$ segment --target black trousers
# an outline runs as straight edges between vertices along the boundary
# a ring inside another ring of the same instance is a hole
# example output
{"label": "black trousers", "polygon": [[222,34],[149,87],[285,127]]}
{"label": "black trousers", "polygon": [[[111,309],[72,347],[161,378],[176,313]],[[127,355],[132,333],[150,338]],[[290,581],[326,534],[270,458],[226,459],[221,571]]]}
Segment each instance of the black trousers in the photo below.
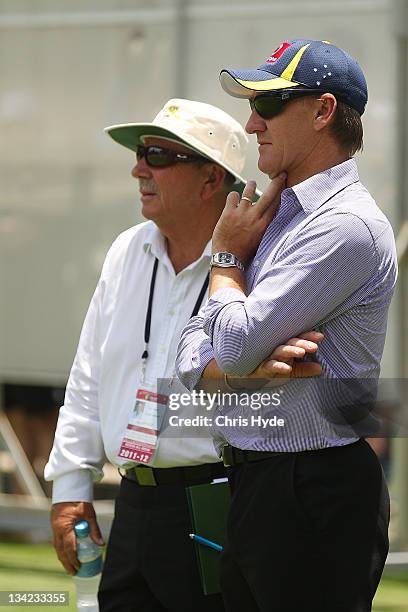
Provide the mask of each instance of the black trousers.
{"label": "black trousers", "polygon": [[187,535],[192,531],[187,499],[184,487],[180,485],[163,485],[155,487],[141,486],[124,478],[121,483],[119,494],[116,502],[114,519],[108,543],[105,562],[98,596],[99,600],[100,612],[220,612],[224,610],[221,594],[204,596],[198,572],[194,544]]}
{"label": "black trousers", "polygon": [[226,610],[232,612],[368,612],[372,610],[372,600],[379,582],[388,550],[389,497],[380,465],[375,454],[364,440],[343,447],[296,453],[290,453],[230,468],[229,475],[232,492],[232,503],[227,525],[227,543],[221,561],[221,581]]}

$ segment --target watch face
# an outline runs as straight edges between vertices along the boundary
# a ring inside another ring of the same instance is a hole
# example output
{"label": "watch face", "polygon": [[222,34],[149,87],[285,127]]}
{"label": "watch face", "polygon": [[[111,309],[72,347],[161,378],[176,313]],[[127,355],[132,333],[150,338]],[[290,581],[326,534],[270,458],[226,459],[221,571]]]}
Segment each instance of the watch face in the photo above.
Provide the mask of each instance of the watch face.
{"label": "watch face", "polygon": [[233,257],[231,253],[225,252],[219,252],[217,260],[218,258],[219,263],[231,263],[233,259]]}
{"label": "watch face", "polygon": [[243,264],[239,261],[235,255],[229,252],[219,252],[212,255],[211,266],[226,267],[236,267],[241,270],[245,270]]}

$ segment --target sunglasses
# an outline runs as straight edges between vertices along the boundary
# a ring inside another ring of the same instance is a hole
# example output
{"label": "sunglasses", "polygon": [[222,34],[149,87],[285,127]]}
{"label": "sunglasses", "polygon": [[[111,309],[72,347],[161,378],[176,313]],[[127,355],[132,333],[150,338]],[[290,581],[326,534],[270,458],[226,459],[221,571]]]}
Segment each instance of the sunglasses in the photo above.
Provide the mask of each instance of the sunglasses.
{"label": "sunglasses", "polygon": [[180,153],[173,150],[154,145],[148,146],[138,145],[136,151],[136,158],[138,162],[141,158],[145,158],[147,165],[151,167],[168,167],[180,163],[192,163],[205,160],[202,156]]}
{"label": "sunglasses", "polygon": [[322,94],[321,90],[309,89],[296,89],[294,90],[283,90],[279,92],[261,94],[249,100],[250,107],[252,111],[256,111],[261,118],[266,119],[270,119],[280,114],[283,110],[289,101],[309,95]]}

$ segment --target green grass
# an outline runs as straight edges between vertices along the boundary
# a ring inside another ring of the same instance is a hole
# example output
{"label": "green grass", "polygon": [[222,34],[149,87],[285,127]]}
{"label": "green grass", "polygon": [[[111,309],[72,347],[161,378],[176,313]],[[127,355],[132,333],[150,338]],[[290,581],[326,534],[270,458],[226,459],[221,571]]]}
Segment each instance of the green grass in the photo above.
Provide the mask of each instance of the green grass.
{"label": "green grass", "polygon": [[387,576],[383,577],[374,602],[373,610],[376,612],[408,612],[408,572],[395,577]]}
{"label": "green grass", "polygon": [[[0,591],[30,590],[41,591],[69,591],[69,606],[56,606],[54,610],[60,610],[66,612],[76,612],[74,584],[72,578],[66,574],[63,568],[59,563],[52,547],[47,544],[32,544],[9,543],[0,545]],[[16,612],[27,612],[27,610],[52,610],[53,606],[16,606],[8,608]]]}
{"label": "green grass", "polygon": [[[72,578],[66,574],[58,561],[51,545],[45,544],[32,544],[9,543],[0,545],[0,591],[27,590],[69,591],[70,599],[70,606],[59,606],[54,609],[68,612],[76,612],[74,587]],[[378,612],[408,612],[408,573],[399,576],[383,578],[375,600],[373,611]],[[16,612],[27,612],[27,610],[51,610],[53,606],[12,606],[12,610]]]}

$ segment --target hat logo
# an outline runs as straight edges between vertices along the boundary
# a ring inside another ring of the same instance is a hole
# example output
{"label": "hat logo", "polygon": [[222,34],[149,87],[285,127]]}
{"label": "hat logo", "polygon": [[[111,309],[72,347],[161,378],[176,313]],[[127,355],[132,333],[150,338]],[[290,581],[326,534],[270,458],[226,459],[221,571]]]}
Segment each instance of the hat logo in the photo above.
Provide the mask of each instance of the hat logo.
{"label": "hat logo", "polygon": [[171,105],[166,109],[165,116],[175,116],[177,115],[179,110],[179,106],[175,105]]}
{"label": "hat logo", "polygon": [[291,43],[287,42],[282,42],[279,46],[273,53],[266,61],[266,63],[275,63],[282,55],[287,48],[291,46]]}

